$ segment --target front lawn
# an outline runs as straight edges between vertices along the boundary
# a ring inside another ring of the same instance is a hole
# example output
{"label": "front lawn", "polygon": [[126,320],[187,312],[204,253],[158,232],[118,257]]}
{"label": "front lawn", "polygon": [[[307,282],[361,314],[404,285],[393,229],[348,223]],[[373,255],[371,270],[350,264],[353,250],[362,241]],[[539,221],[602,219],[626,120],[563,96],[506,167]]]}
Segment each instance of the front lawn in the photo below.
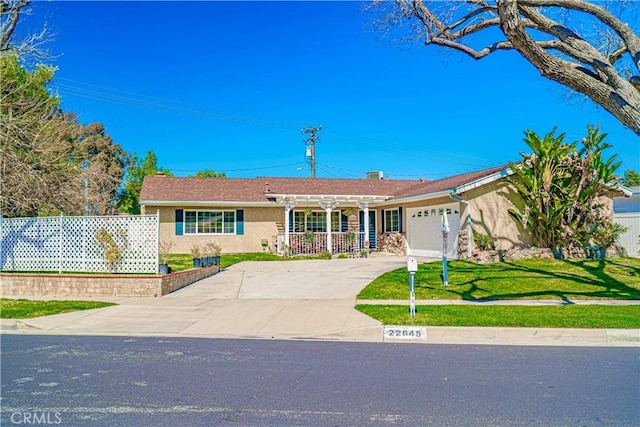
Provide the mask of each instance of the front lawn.
{"label": "front lawn", "polygon": [[114,303],[91,301],[75,301],[53,300],[32,300],[20,299],[0,298],[0,318],[7,319],[20,319],[37,317],[89,309],[100,308],[115,305]]}
{"label": "front lawn", "polygon": [[[277,255],[266,252],[262,252],[260,253],[236,254],[227,254],[221,255],[221,268],[225,268],[238,262],[251,260],[255,261],[276,260],[284,259]],[[187,254],[170,254],[168,257],[168,263],[172,272],[193,268],[193,260],[191,255]]]}
{"label": "front lawn", "polygon": [[[284,257],[268,252],[257,252],[255,253],[248,253],[226,254],[221,254],[221,268],[225,268],[237,263],[245,261],[290,261],[308,259],[319,259],[319,256],[306,256]],[[193,261],[191,255],[187,254],[170,254],[168,258],[168,263],[172,271],[179,271],[193,268]]]}
{"label": "front lawn", "polygon": [[[640,258],[623,257],[601,260],[574,260],[532,259],[482,265],[463,260],[449,261],[448,266],[448,286],[443,286],[441,278],[442,262],[433,262],[421,264],[415,276],[415,289],[416,299],[500,300],[535,299],[563,300],[568,299],[610,299],[631,300],[640,299]],[[405,267],[380,276],[360,292],[357,299],[409,299],[409,274]]]}
{"label": "front lawn", "polygon": [[635,329],[640,328],[640,306],[571,305],[555,306],[480,306],[458,305],[421,305],[416,307],[416,316],[411,318],[409,312],[409,304],[405,305],[357,305],[356,309],[386,325],[429,326],[442,326],[459,327],[463,326],[486,327],[520,327],[543,328],[558,328]]}

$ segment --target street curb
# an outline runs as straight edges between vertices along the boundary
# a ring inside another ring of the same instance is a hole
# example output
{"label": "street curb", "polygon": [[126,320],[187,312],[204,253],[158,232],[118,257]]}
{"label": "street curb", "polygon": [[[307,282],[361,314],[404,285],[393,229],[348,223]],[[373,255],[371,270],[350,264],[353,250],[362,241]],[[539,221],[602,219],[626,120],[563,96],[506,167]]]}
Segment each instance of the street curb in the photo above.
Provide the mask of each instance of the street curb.
{"label": "street curb", "polygon": [[384,332],[387,328],[401,329],[414,327],[386,325],[375,328],[368,327],[353,331],[337,331],[329,334],[313,335],[298,334],[294,335],[271,334],[263,336],[253,334],[249,335],[236,334],[230,335],[179,333],[168,334],[156,333],[140,333],[136,332],[126,333],[91,332],[87,331],[80,332],[60,331],[53,329],[43,329],[18,319],[1,319],[0,332],[4,334],[21,335],[119,336],[197,338],[222,339],[247,339],[352,342],[379,342],[395,344],[481,345],[520,346],[559,346],[582,347],[623,347],[640,348],[640,329],[579,329],[557,328],[510,328],[488,327],[437,327],[433,326],[419,327],[426,330],[426,335],[418,339],[395,339],[387,337]]}
{"label": "street curb", "polygon": [[[640,329],[580,329],[558,328],[511,328],[489,327],[428,327],[423,327],[426,331],[426,336],[413,340],[405,338],[394,338],[384,337],[384,342],[412,342],[425,344],[488,345],[540,346],[613,347],[640,347]],[[386,326],[390,328],[401,329],[407,326]]]}

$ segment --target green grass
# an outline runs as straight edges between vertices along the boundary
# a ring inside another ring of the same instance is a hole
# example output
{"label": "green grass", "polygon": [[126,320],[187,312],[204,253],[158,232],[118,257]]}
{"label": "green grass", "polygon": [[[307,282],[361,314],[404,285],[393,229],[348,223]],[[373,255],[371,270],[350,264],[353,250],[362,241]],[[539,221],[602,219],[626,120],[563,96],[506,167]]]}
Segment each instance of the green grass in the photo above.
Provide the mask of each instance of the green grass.
{"label": "green grass", "polygon": [[[320,259],[320,256],[297,256],[288,258],[267,252],[258,252],[254,253],[221,254],[221,268],[225,268],[237,263],[245,261],[291,261],[307,259]],[[173,271],[179,271],[193,268],[193,263],[191,255],[187,254],[171,254],[168,258],[168,263],[172,270]]]}
{"label": "green grass", "polygon": [[172,272],[186,270],[193,267],[193,263],[191,255],[186,254],[169,254],[167,259],[169,267],[170,267]]}
{"label": "green grass", "polygon": [[[416,299],[500,300],[535,299],[612,299],[631,300],[640,299],[640,258],[623,257],[601,260],[574,260],[532,259],[483,265],[461,260],[448,262],[448,272],[449,286],[443,286],[441,280],[442,262],[435,262],[421,264],[415,276],[415,287]],[[407,299],[409,291],[409,275],[405,267],[380,276],[360,292],[357,299]]]}
{"label": "green grass", "polygon": [[416,317],[410,318],[408,303],[406,306],[394,305],[357,305],[356,309],[386,325],[447,326],[457,327],[464,326],[489,327],[529,327],[552,328],[592,328],[633,329],[640,328],[640,306],[569,305],[559,306],[467,306],[456,305],[417,306]]}
{"label": "green grass", "polygon": [[0,298],[0,318],[9,319],[20,319],[37,317],[89,309],[100,308],[115,305],[114,303],[91,301],[69,301],[47,300],[34,300],[18,299]]}

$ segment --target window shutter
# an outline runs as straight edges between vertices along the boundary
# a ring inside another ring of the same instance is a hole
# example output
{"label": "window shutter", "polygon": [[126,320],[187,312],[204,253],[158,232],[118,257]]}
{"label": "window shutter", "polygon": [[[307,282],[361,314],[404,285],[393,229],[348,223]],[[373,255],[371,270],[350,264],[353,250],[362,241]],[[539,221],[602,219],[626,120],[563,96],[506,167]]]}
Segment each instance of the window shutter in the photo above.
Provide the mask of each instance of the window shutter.
{"label": "window shutter", "polygon": [[289,232],[293,232],[294,230],[294,212],[292,208],[289,212]]}
{"label": "window shutter", "polygon": [[399,207],[398,210],[398,214],[399,230],[398,230],[401,234],[403,231],[403,226],[402,228],[403,222],[402,207]]}
{"label": "window shutter", "polygon": [[343,216],[341,212],[340,219],[341,217],[341,232],[345,233],[346,232],[348,231],[348,217],[344,215]]}
{"label": "window shutter", "polygon": [[176,209],[175,212],[175,235],[178,236],[183,235],[183,231],[184,213],[182,209]]}
{"label": "window shutter", "polygon": [[382,232],[385,233],[387,232],[386,225],[386,220],[385,209],[381,210],[382,220]]}
{"label": "window shutter", "polygon": [[244,233],[244,211],[242,210],[236,210],[236,234],[239,235],[243,235]]}

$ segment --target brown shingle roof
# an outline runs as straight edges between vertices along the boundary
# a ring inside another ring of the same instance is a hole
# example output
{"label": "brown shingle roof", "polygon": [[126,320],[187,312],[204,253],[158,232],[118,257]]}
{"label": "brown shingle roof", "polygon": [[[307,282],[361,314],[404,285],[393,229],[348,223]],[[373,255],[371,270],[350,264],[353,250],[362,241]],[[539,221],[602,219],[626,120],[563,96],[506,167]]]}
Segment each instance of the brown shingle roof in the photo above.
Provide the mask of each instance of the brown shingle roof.
{"label": "brown shingle roof", "polygon": [[168,201],[185,202],[192,201],[196,202],[233,201],[245,202],[266,201],[264,194],[264,187],[260,187],[255,179],[209,178],[188,178],[157,176],[144,177],[140,198],[141,203],[152,201]]}
{"label": "brown shingle roof", "polygon": [[156,176],[145,177],[140,196],[140,203],[162,202],[269,202],[269,195],[307,195],[374,196],[403,197],[427,194],[454,188],[500,171],[506,167],[499,167],[455,176],[435,181],[393,180],[343,179],[262,177],[252,178],[191,178]]}
{"label": "brown shingle roof", "polygon": [[492,168],[474,172],[467,173],[432,181],[428,181],[423,183],[414,183],[414,185],[405,189],[405,190],[394,195],[396,198],[414,196],[438,192],[446,190],[451,190],[457,187],[467,184],[509,168],[509,166],[500,166]]}

